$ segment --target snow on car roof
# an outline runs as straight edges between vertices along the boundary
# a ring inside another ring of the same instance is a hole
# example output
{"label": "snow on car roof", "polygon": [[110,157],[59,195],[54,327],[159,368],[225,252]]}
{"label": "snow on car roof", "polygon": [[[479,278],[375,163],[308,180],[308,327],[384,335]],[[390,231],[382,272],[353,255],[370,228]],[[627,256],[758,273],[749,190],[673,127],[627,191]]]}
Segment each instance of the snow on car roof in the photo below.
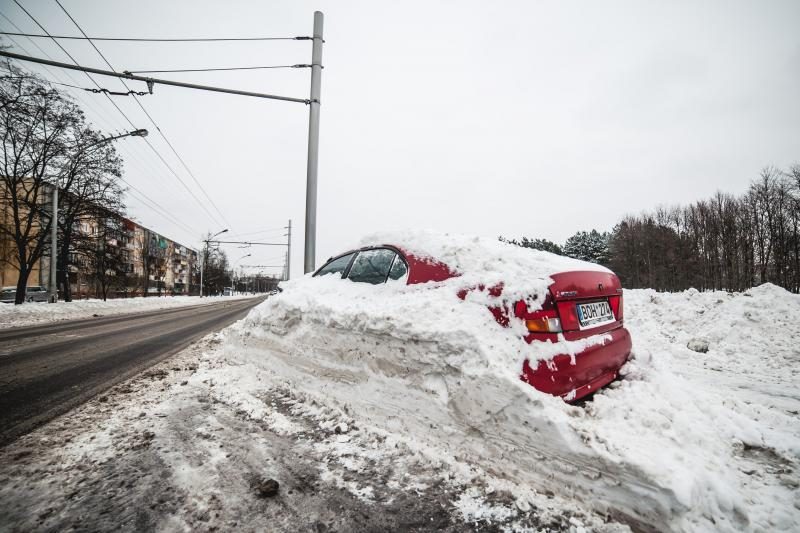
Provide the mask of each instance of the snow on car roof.
{"label": "snow on car roof", "polygon": [[543,251],[526,248],[481,236],[453,233],[441,233],[428,230],[407,230],[403,231],[373,233],[361,239],[361,246],[381,244],[393,245],[419,258],[430,258],[444,263],[461,273],[484,271],[504,270],[527,276],[545,277],[558,272],[581,270],[587,271],[611,272],[603,266]]}
{"label": "snow on car roof", "polygon": [[454,233],[443,233],[427,230],[406,230],[375,233],[364,237],[359,246],[392,245],[419,259],[429,259],[443,263],[458,273],[470,279],[474,279],[488,284],[502,282],[509,289],[516,286],[520,289],[530,281],[546,279],[553,274],[568,271],[592,271],[610,273],[608,269],[600,265],[554,254],[549,252],[525,248],[490,238]]}

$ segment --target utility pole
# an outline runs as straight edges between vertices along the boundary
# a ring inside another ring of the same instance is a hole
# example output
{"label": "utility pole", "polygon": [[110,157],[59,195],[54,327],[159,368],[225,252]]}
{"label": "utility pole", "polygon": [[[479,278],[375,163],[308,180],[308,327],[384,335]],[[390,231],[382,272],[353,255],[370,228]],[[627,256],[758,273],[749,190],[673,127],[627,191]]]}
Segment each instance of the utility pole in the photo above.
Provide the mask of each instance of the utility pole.
{"label": "utility pole", "polygon": [[58,299],[57,286],[57,275],[56,271],[57,261],[57,236],[58,224],[57,220],[58,214],[58,184],[56,181],[53,185],[51,220],[50,272],[49,293],[48,297],[49,303],[57,303]]}
{"label": "utility pole", "polygon": [[205,265],[207,254],[207,248],[208,244],[206,240],[202,252],[202,257],[200,267],[200,288],[199,297],[202,298],[203,296],[204,267]]}
{"label": "utility pole", "polygon": [[314,17],[311,80],[309,111],[309,132],[308,149],[305,229],[304,258],[304,273],[314,271],[315,265],[316,219],[317,205],[317,180],[319,140],[320,103],[322,60],[323,30],[323,13],[315,10]]}
{"label": "utility pole", "polygon": [[291,247],[291,232],[292,226],[291,219],[289,219],[288,223],[287,244],[286,267],[285,280],[290,280],[290,269]]}

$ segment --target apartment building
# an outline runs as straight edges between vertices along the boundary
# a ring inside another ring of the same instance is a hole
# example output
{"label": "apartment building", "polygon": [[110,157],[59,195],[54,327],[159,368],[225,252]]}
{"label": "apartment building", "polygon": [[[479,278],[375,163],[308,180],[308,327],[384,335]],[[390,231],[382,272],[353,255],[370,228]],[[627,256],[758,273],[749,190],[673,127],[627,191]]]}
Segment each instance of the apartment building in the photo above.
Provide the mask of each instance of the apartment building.
{"label": "apartment building", "polygon": [[[198,252],[153,230],[117,214],[107,213],[83,218],[72,228],[77,241],[83,243],[70,251],[67,269],[59,264],[58,277],[59,293],[63,296],[66,275],[69,280],[70,291],[74,299],[102,296],[102,284],[108,284],[107,297],[120,297],[148,295],[176,295],[199,294],[199,273]],[[15,255],[16,246],[12,240],[0,232],[0,286],[15,286],[19,278],[19,270]],[[48,286],[50,263],[49,250],[35,265],[28,280],[28,286]],[[7,209],[7,195],[0,195],[0,224],[7,225],[13,223]],[[52,194],[50,190],[43,190],[44,201]]]}

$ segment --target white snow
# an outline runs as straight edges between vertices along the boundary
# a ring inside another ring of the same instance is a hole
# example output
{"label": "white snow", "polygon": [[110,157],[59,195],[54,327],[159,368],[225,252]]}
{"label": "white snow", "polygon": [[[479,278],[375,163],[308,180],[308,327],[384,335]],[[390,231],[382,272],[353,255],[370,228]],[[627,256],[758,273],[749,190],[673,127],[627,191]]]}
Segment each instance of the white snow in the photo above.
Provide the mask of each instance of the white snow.
{"label": "white snow", "polygon": [[[584,271],[611,272],[603,266],[554,254],[544,251],[528,249],[494,239],[470,235],[414,230],[374,233],[363,238],[357,247],[386,244],[396,246],[421,259],[430,259],[443,263],[463,278],[458,283],[465,288],[473,287],[480,283],[490,287],[500,282],[504,284],[504,291],[510,297],[527,298],[542,291],[550,282],[548,276],[559,272],[580,270]],[[541,281],[548,281],[545,286]]]}
{"label": "white snow", "polygon": [[[227,509],[240,509],[245,495],[226,496],[218,485],[238,476],[242,466],[222,456],[209,442],[234,443],[259,460],[267,448],[256,430],[244,437],[214,418],[198,418],[197,396],[228,407],[274,434],[302,442],[312,432],[325,433],[325,440],[308,440],[308,453],[319,458],[319,477],[370,505],[381,486],[364,478],[363,473],[376,465],[390,465],[379,482],[399,491],[424,491],[432,483],[431,470],[459,489],[452,496],[452,510],[466,521],[501,523],[504,528],[519,529],[534,512],[541,522],[557,516],[559,528],[580,531],[620,531],[607,517],[639,529],[682,531],[800,531],[800,342],[800,297],[768,284],[740,293],[686,291],[672,294],[645,290],[624,291],[625,320],[634,342],[633,360],[623,368],[624,379],[599,392],[592,400],[575,406],[539,392],[518,379],[523,358],[546,358],[559,350],[579,349],[566,343],[526,345],[517,327],[501,328],[485,307],[494,302],[486,292],[474,291],[464,301],[455,296],[460,288],[503,281],[517,294],[546,287],[547,279],[509,280],[502,276],[521,274],[514,262],[528,251],[459,237],[451,247],[429,235],[408,237],[416,252],[452,261],[463,276],[435,284],[368,286],[335,279],[307,277],[284,284],[284,292],[267,300],[217,337],[221,342],[202,356],[200,367],[175,394],[159,393],[155,441],[178,486],[193,487],[201,511],[212,500]],[[109,435],[125,430],[114,425],[72,442],[109,444]],[[541,274],[562,260],[535,254]],[[499,266],[481,258],[508,251],[513,260]],[[404,246],[401,235],[368,241]],[[493,268],[490,279],[479,279],[480,268]],[[123,409],[118,416],[129,423],[134,416]],[[182,527],[192,523],[184,512],[178,519]],[[180,430],[191,426],[192,439]],[[601,335],[587,342],[604,342]]]}
{"label": "white snow", "polygon": [[[799,297],[774,286],[762,286],[742,294],[688,292],[677,294],[658,294],[653,291],[625,291],[626,320],[634,341],[634,360],[625,367],[626,378],[580,408],[540,393],[517,379],[523,358],[539,359],[570,348],[563,344],[526,345],[515,328],[500,328],[486,309],[488,295],[458,300],[457,289],[480,282],[504,281],[517,294],[544,286],[528,278],[515,284],[503,276],[517,274],[515,260],[495,268],[488,279],[478,279],[470,269],[490,268],[480,260],[505,245],[459,240],[454,248],[437,248],[431,243],[411,248],[453,261],[464,275],[438,284],[366,286],[330,278],[306,278],[285,284],[283,293],[261,305],[229,330],[221,352],[328,405],[339,406],[369,429],[391,435],[458,471],[465,464],[481,478],[575,498],[595,509],[656,527],[689,531],[790,530],[800,525],[797,466],[800,450],[798,379]],[[696,338],[709,343],[705,355],[687,347]],[[399,237],[369,238],[370,243],[404,244]],[[512,248],[514,257],[529,251]]]}
{"label": "white snow", "polygon": [[8,303],[0,304],[0,328],[18,327],[67,320],[89,318],[99,314],[103,316],[147,311],[184,306],[211,304],[234,299],[251,297],[246,295],[225,297],[171,296],[156,297],[158,296],[112,299],[104,301],[98,299],[77,300],[70,302],[60,301],[54,304],[39,302],[33,302],[16,305]]}

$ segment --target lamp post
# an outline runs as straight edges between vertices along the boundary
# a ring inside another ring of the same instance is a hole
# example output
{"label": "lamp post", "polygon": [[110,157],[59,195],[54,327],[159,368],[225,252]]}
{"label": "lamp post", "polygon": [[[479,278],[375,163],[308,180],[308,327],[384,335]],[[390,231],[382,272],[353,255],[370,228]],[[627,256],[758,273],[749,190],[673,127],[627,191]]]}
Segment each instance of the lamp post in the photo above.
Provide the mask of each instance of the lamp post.
{"label": "lamp post", "polygon": [[[233,262],[232,266],[232,270],[234,277],[235,275],[235,265],[240,261],[245,258],[249,257],[253,254],[249,253],[245,255],[244,255]],[[234,292],[238,292],[238,287],[236,281],[233,281],[233,276],[232,279],[234,286]]]}
{"label": "lamp post", "polygon": [[222,234],[227,232],[229,229],[223,229],[223,230],[208,238],[204,240],[203,257],[201,262],[200,275],[200,297],[203,298],[203,283],[205,263],[207,262],[208,248],[209,241]]}
{"label": "lamp post", "polygon": [[[58,299],[57,278],[56,268],[57,262],[57,253],[58,243],[57,239],[58,227],[58,182],[53,183],[52,208],[51,233],[50,268],[49,297],[48,299],[49,303],[57,303]],[[100,139],[82,147],[76,152],[75,157],[82,154],[90,148],[122,138],[135,136],[142,137],[146,137],[149,132],[145,129],[138,129],[127,133]]]}

